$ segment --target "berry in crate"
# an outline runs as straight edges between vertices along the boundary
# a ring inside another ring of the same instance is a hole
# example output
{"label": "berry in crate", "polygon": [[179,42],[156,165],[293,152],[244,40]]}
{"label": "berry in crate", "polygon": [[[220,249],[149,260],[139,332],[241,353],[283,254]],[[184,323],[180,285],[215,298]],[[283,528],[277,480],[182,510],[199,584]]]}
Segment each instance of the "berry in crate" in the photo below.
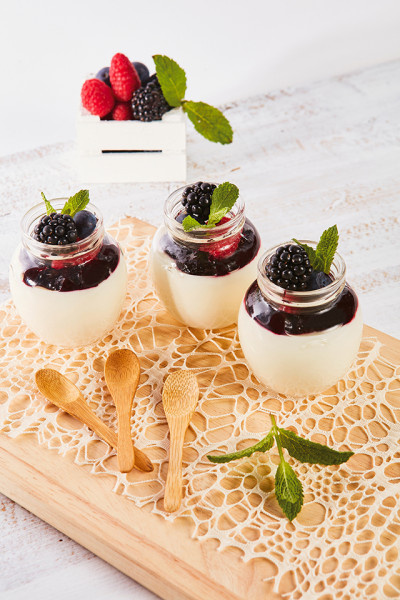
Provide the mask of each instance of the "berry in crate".
{"label": "berry in crate", "polygon": [[232,143],[233,133],[230,123],[220,110],[204,102],[186,100],[186,73],[175,61],[164,55],[154,55],[155,73],[150,75],[150,70],[144,63],[130,60],[125,54],[117,53],[112,58],[110,66],[102,67],[95,76],[84,82],[81,92],[82,106],[90,113],[105,121],[136,121],[149,122],[162,120],[167,113],[174,109],[181,109],[189,118],[197,132],[210,141],[225,144]]}

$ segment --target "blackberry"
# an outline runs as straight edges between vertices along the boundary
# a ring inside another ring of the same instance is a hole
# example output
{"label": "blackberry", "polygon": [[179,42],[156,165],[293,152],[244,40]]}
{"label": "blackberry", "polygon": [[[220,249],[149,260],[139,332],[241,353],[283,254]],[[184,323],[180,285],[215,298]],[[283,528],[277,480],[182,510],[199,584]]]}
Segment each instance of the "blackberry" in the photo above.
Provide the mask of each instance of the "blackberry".
{"label": "blackberry", "polygon": [[148,121],[160,120],[165,113],[171,109],[164,97],[156,75],[154,74],[149,79],[147,83],[134,92],[132,99],[132,104],[133,120]]}
{"label": "blackberry", "polygon": [[32,236],[36,241],[52,245],[65,245],[73,243],[77,240],[78,236],[76,226],[71,216],[66,214],[59,214],[54,212],[49,215],[44,216],[34,228]]}
{"label": "blackberry", "polygon": [[191,216],[201,224],[205,224],[209,217],[212,195],[217,185],[204,182],[198,182],[186,187],[183,192],[181,201],[186,210],[187,214]]}
{"label": "blackberry", "polygon": [[310,280],[314,271],[310,264],[307,253],[298,244],[290,244],[280,247],[271,258],[266,268],[266,274],[271,281],[282,288],[295,291],[306,291],[310,289]]}

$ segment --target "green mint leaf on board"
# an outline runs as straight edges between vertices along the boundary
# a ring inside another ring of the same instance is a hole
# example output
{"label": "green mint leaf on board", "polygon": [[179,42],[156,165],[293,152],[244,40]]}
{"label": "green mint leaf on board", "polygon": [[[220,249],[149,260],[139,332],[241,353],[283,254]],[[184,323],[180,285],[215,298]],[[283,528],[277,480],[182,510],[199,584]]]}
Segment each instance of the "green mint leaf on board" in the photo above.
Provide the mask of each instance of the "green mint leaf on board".
{"label": "green mint leaf on board", "polygon": [[182,224],[184,231],[190,231],[196,228],[203,227],[205,226],[201,224],[195,219],[191,216],[190,215],[186,216],[182,223]]}
{"label": "green mint leaf on board", "polygon": [[288,430],[279,428],[279,435],[282,446],[287,449],[291,456],[303,463],[327,465],[337,465],[346,462],[354,453],[350,451],[346,452],[340,452],[326,446],[303,438]]}
{"label": "green mint leaf on board", "polygon": [[181,105],[181,102],[184,98],[186,90],[186,76],[185,72],[175,61],[164,55],[154,55],[153,57],[156,68],[156,74],[162,90],[162,92],[168,104],[172,107],[177,107]]}
{"label": "green mint leaf on board", "polygon": [[287,518],[291,521],[297,516],[301,509],[303,505],[303,493],[300,495],[296,501],[292,503],[276,494],[276,497],[279,504]]}
{"label": "green mint leaf on board", "polygon": [[73,196],[69,198],[62,209],[61,214],[67,214],[72,217],[78,212],[84,209],[87,205],[89,201],[89,190],[81,190]]}
{"label": "green mint leaf on board", "polygon": [[52,207],[51,203],[47,200],[43,192],[41,192],[41,195],[46,207],[46,211],[47,215],[50,215],[52,213],[57,211]]}
{"label": "green mint leaf on board", "polygon": [[209,218],[208,217],[207,227],[213,227],[218,224],[221,220],[233,207],[239,195],[239,190],[237,186],[228,182],[224,182],[217,187],[212,194]]}
{"label": "green mint leaf on board", "polygon": [[257,452],[265,452],[271,449],[274,442],[274,438],[272,430],[271,430],[266,437],[256,444],[243,450],[236,452],[228,454],[216,456],[214,455],[208,455],[207,457],[211,462],[216,463],[224,463],[239,459],[244,457],[248,457]]}
{"label": "green mint leaf on board", "polygon": [[213,142],[218,142],[222,144],[228,144],[232,142],[233,134],[232,128],[229,122],[223,114],[216,108],[203,102],[184,101],[182,104],[183,109],[187,114],[189,118],[192,122],[196,130],[205,138]]}
{"label": "green mint leaf on board", "polygon": [[321,270],[325,272],[323,273],[329,274],[331,265],[338,246],[339,238],[338,230],[336,224],[323,232],[317,246],[316,251],[317,256],[319,257],[323,265]]}
{"label": "green mint leaf on board", "polygon": [[306,244],[300,242],[294,238],[292,239],[306,251],[311,265],[315,270],[322,271],[329,275],[332,262],[338,246],[339,238],[337,227],[337,225],[334,225],[323,232],[315,250]]}
{"label": "green mint leaf on board", "polygon": [[303,495],[301,482],[300,482],[291,466],[283,458],[277,468],[275,476],[275,493],[277,497],[285,500],[291,503],[295,503]]}

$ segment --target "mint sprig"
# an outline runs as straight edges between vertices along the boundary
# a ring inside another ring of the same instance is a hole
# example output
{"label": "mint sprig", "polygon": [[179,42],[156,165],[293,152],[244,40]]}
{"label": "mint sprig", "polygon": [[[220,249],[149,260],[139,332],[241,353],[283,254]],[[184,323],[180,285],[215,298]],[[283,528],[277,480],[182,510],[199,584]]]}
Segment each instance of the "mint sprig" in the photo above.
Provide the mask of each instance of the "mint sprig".
{"label": "mint sprig", "polygon": [[41,195],[46,207],[46,211],[47,215],[50,215],[52,213],[57,211],[52,207],[51,203],[47,200],[43,192],[41,192]]}
{"label": "mint sprig", "polygon": [[[81,190],[72,196],[65,202],[64,206],[61,211],[61,214],[67,214],[74,217],[77,212],[82,210],[86,207],[89,202],[89,190]],[[42,197],[46,207],[47,216],[54,212],[58,212],[52,206],[50,202],[46,198],[43,192],[41,192]]]}
{"label": "mint sprig", "polygon": [[294,238],[292,239],[305,250],[308,256],[311,265],[315,270],[322,271],[329,275],[332,262],[338,246],[339,238],[337,226],[336,224],[323,232],[315,250],[308,245],[300,242]]}
{"label": "mint sprig", "polygon": [[207,224],[202,224],[189,215],[183,220],[182,225],[185,231],[189,231],[196,228],[205,228],[207,229],[215,227],[221,220],[233,207],[239,195],[239,190],[237,186],[228,182],[224,182],[215,188],[211,198],[210,212]]}
{"label": "mint sprig", "polygon": [[301,510],[303,503],[303,489],[300,481],[290,464],[284,458],[282,448],[286,448],[290,456],[304,463],[327,465],[337,465],[346,462],[354,453],[350,451],[340,452],[329,447],[300,437],[292,431],[277,427],[275,416],[271,415],[272,426],[266,437],[256,444],[244,450],[224,455],[211,455],[206,457],[213,463],[223,463],[249,456],[258,451],[264,452],[271,449],[275,440],[278,449],[280,460],[275,476],[275,494],[278,502],[284,513],[291,522]]}
{"label": "mint sprig", "polygon": [[233,136],[232,126],[220,110],[203,102],[193,102],[184,98],[186,91],[186,73],[175,61],[164,55],[154,55],[153,57],[155,64],[157,77],[161,87],[164,96],[168,104],[172,107],[176,107],[181,106],[193,124],[195,128],[202,136],[211,141],[223,144],[228,144],[232,142]]}

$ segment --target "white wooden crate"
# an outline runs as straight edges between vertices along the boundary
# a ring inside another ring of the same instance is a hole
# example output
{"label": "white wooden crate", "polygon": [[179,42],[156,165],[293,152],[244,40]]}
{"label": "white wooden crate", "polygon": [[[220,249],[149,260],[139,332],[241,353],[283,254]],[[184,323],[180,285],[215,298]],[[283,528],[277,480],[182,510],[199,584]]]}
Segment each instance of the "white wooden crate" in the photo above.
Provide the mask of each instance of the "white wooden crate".
{"label": "white wooden crate", "polygon": [[147,122],[135,121],[103,121],[81,107],[77,125],[77,167],[79,178],[84,182],[92,183],[133,182],[186,181],[186,124],[185,115],[180,107],[166,113],[160,121]]}

